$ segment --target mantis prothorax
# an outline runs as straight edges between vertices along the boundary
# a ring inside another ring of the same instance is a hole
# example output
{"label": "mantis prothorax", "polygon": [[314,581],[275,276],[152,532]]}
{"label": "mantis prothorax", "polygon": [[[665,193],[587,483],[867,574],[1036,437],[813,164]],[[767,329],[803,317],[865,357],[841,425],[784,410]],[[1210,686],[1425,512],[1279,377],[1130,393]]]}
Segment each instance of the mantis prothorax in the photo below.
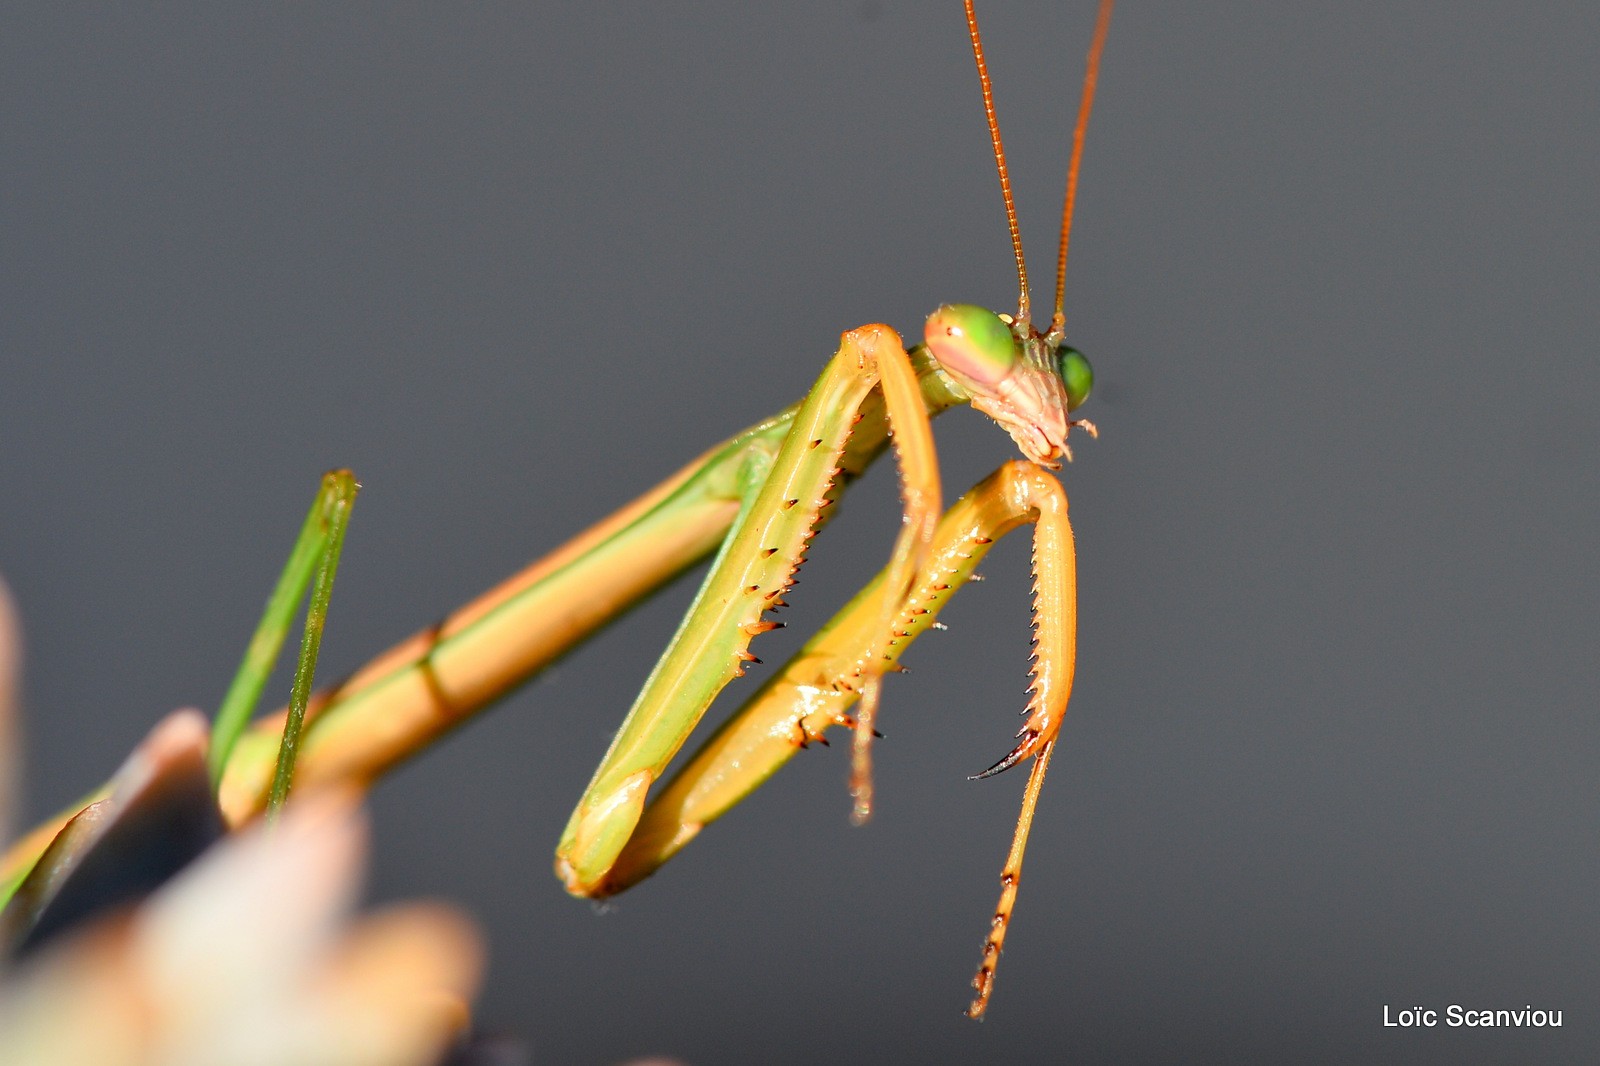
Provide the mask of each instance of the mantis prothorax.
{"label": "mantis prothorax", "polygon": [[[1014,903],[1028,830],[1069,699],[1075,666],[1076,590],[1074,549],[1065,493],[1048,471],[1070,456],[1068,433],[1095,427],[1071,416],[1091,390],[1092,372],[1085,356],[1064,344],[1064,272],[1082,146],[1112,4],[1101,0],[1068,170],[1053,319],[1043,333],[1034,327],[1017,220],[975,12],[967,0],[966,14],[1017,265],[1020,294],[1015,316],[961,304],[940,306],[926,321],[923,344],[909,351],[891,327],[871,324],[848,332],[805,400],[709,450],[658,487],[437,624],[393,648],[309,703],[294,779],[297,786],[329,781],[365,783],[493,702],[686,568],[715,551],[715,559],[689,611],[629,712],[560,837],[555,872],[572,894],[601,899],[645,878],[831,725],[853,728],[852,782],[856,822],[871,810],[870,745],[882,678],[973,572],[993,541],[1021,525],[1033,523],[1035,660],[1026,720],[1009,752],[978,777],[989,777],[1034,757],[968,1015],[983,1015]],[[652,799],[650,791],[718,692],[751,661],[750,640],[780,624],[770,619],[842,489],[892,443],[901,471],[904,521],[886,568],[758,689]],[[1012,436],[1026,460],[1007,463],[944,511],[929,418],[963,402],[989,415]],[[240,823],[264,809],[283,730],[283,715],[266,718],[240,739],[221,775],[218,798],[230,822]],[[20,842],[5,859],[0,878],[33,860],[61,824],[59,819]]]}

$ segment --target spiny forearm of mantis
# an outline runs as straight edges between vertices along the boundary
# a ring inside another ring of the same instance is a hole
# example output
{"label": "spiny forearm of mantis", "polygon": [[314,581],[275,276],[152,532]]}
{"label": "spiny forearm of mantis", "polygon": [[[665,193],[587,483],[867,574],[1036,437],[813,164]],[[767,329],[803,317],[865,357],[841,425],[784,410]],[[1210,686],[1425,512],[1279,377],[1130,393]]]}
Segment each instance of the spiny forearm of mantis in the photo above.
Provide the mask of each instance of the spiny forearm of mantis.
{"label": "spiny forearm of mantis", "polygon": [[[896,331],[876,323],[847,332],[798,410],[778,452],[742,469],[741,512],[676,633],[649,676],[573,812],[557,846],[555,870],[571,894],[588,897],[595,892],[636,827],[652,787],[721,690],[744,671],[752,638],[769,627],[766,613],[777,608],[803,560],[867,397],[881,396],[901,476],[903,519],[889,561],[891,594],[897,599],[907,592],[924,561],[943,503],[927,413],[910,360]],[[893,601],[883,604],[857,735],[867,730],[876,680],[883,674],[876,661],[888,639]]]}
{"label": "spiny forearm of mantis", "polygon": [[[802,748],[824,740],[827,727],[854,726],[846,711],[856,702],[878,628],[886,571],[866,586],[751,695],[662,788],[646,810],[634,834],[595,895],[604,897],[624,890],[655,871],[713,822],[755,790]],[[997,540],[1026,523],[1035,523],[1035,641],[1041,666],[1026,713],[1041,709],[1052,717],[1064,710],[1071,690],[1075,615],[1063,605],[1076,591],[1074,556],[1065,496],[1058,481],[1029,464],[1015,461],[1004,465],[950,506],[935,531],[929,559],[893,619],[884,659],[894,665],[917,637],[936,624],[941,609],[972,576]],[[737,775],[717,772],[732,765],[741,768]]]}

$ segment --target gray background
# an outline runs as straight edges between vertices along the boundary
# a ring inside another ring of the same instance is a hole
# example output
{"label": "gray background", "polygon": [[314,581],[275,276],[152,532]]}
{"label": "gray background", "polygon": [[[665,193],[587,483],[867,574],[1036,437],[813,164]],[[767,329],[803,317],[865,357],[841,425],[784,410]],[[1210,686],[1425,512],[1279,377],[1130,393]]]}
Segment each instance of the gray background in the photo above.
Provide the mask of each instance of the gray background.
{"label": "gray background", "polygon": [[[976,1026],[960,1016],[1023,779],[963,780],[1004,751],[1022,696],[1027,627],[1025,543],[1006,543],[887,692],[877,821],[850,829],[841,749],[811,752],[605,916],[565,897],[548,870],[556,833],[690,592],[682,583],[377,790],[374,898],[443,895],[482,918],[494,944],[481,1021],[528,1035],[539,1061],[601,1063],[658,1050],[692,1061],[1594,1061],[1599,1054],[1596,641],[1596,7],[1344,3],[1124,6],[1114,22],[1089,146],[1069,285],[1070,334],[1094,359],[1103,387],[1087,409],[1104,431],[1067,472],[1082,566],[1080,681],[1035,835],[991,1020]],[[880,318],[911,332],[940,300],[1013,301],[1003,226],[958,5],[882,1],[797,5],[29,5],[1,37],[0,566],[17,589],[28,632],[28,815],[41,816],[103,777],[165,709],[216,702],[323,468],[349,464],[365,482],[334,604],[324,677],[333,677],[502,577],[723,436],[799,396],[844,328]],[[983,14],[1038,286],[1049,288],[1052,232],[1091,5],[989,3]],[[756,648],[771,663],[884,559],[894,530],[893,476],[883,469],[860,486],[814,553],[785,632]],[[1383,1005],[1562,1008],[1556,1031],[1384,1030]],[[958,411],[937,427],[952,495],[1007,457],[1011,445],[979,416]]]}

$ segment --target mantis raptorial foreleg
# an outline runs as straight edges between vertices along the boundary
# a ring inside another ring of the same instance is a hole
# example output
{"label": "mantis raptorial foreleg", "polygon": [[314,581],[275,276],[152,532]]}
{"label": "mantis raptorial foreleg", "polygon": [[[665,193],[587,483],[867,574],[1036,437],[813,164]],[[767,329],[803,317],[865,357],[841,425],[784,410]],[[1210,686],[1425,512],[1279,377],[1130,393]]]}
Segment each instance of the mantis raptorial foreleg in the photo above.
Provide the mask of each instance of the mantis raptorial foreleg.
{"label": "mantis raptorial foreleg", "polygon": [[[650,676],[569,821],[557,849],[556,872],[571,893],[589,896],[602,883],[644,811],[646,794],[721,688],[742,672],[751,637],[773,626],[763,618],[790,586],[814,530],[863,403],[874,387],[880,389],[901,467],[905,520],[895,544],[885,580],[895,606],[904,597],[927,554],[941,507],[938,475],[927,414],[909,356],[892,328],[876,324],[850,331],[795,415],[793,424],[770,464],[758,457],[742,471],[744,505],[686,617]],[[890,636],[883,632],[871,661],[879,660]],[[881,670],[869,671],[869,683]]]}
{"label": "mantis raptorial foreleg", "polygon": [[884,630],[885,588],[893,589],[887,568],[832,618],[707,741],[651,802],[610,872],[591,894],[601,897],[619,892],[648,876],[691,841],[707,825],[743,799],[830,726],[852,724],[845,714],[869,677],[895,662],[916,637],[934,624],[942,607],[970,578],[995,541],[1027,522],[1034,523],[1034,661],[1027,716],[1015,748],[981,776],[990,776],[1032,754],[1037,755],[1001,881],[1002,891],[974,985],[978,993],[969,1012],[981,1015],[992,987],[994,971],[1015,901],[1025,845],[1048,762],[1071,692],[1076,660],[1076,585],[1075,554],[1066,498],[1058,480],[1033,465],[1015,461],[1006,464],[958,500],[939,522],[927,560],[910,592],[900,600]]}
{"label": "mantis raptorial foreleg", "polygon": [[1070,694],[1075,657],[1076,584],[1073,547],[1065,496],[1057,479],[1026,463],[1009,462],[954,503],[937,527],[927,563],[891,618],[886,645],[881,639],[885,570],[866,586],[758,689],[670,780],[648,806],[634,834],[596,895],[612,895],[643,879],[691,841],[705,827],[761,785],[803,747],[822,738],[827,727],[851,724],[846,712],[858,698],[875,646],[882,644],[881,663],[894,664],[917,636],[933,625],[945,604],[971,577],[996,540],[1024,524],[1034,522],[1036,662],[1027,722],[1019,736],[1054,736]]}

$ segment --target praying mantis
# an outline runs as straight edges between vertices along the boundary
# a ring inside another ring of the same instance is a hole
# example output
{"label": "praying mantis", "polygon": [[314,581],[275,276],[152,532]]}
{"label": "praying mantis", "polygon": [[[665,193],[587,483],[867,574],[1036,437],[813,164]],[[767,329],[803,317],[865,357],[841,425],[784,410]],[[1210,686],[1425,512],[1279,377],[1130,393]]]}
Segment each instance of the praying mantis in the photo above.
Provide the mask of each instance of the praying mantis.
{"label": "praying mantis", "polygon": [[[884,677],[1000,536],[1024,524],[1035,523],[1039,662],[1027,721],[1017,743],[988,774],[1034,759],[970,1013],[983,1014],[1016,893],[1023,847],[1072,685],[1076,603],[1071,532],[1060,484],[1043,470],[1064,457],[1071,427],[1093,428],[1069,417],[1087,396],[1091,376],[1085,358],[1062,345],[1061,281],[1067,248],[1062,238],[1055,315],[1044,334],[1033,328],[1015,213],[971,3],[966,6],[1018,264],[1021,295],[1016,315],[1002,317],[965,305],[946,306],[930,319],[926,344],[908,351],[888,326],[852,329],[806,400],[707,452],[655,490],[312,701],[296,781],[370,780],[530,676],[634,602],[709,553],[717,556],[694,604],[573,813],[557,849],[556,873],[573,894],[597,898],[616,893],[645,877],[829,726],[851,727],[855,818],[864,821],[872,806],[870,747]],[[767,630],[812,536],[831,513],[838,491],[892,443],[902,476],[905,520],[887,568],[770,679],[653,799],[648,794],[717,692],[753,657],[749,640]],[[944,513],[928,418],[962,402],[984,410],[1011,432],[1027,460],[1004,466]],[[282,724],[268,718],[236,748],[221,781],[221,805],[235,822],[260,810]],[[1105,3],[1096,30],[1068,185],[1068,220],[1096,70],[1111,7]]]}

